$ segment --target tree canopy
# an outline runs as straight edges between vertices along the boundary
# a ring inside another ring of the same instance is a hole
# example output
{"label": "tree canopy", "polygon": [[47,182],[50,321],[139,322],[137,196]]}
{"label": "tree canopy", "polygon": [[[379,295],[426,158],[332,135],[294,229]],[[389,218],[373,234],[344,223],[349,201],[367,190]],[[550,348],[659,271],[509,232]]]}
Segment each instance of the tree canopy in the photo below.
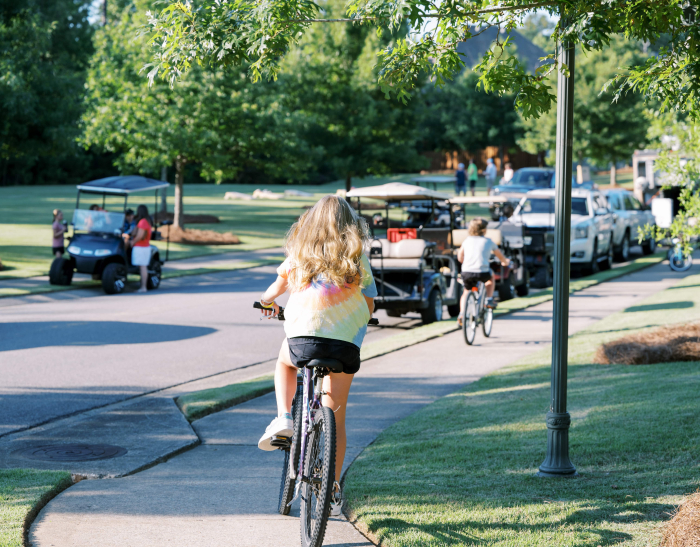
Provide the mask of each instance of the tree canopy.
{"label": "tree canopy", "polygon": [[[700,25],[696,25],[697,6],[686,0],[666,0],[662,2],[619,0],[546,0],[535,2],[524,0],[478,0],[471,2],[424,0],[349,0],[344,17],[329,17],[323,3],[310,0],[277,0],[273,2],[259,2],[255,0],[199,0],[195,2],[171,1],[165,8],[148,16],[155,53],[149,76],[153,81],[158,75],[173,83],[195,64],[227,65],[249,63],[251,77],[256,80],[262,77],[274,78],[279,74],[281,60],[312,26],[318,23],[372,25],[382,32],[394,33],[407,26],[414,31],[406,36],[396,35],[378,54],[378,81],[384,91],[405,100],[425,73],[439,87],[464,67],[455,46],[486,27],[496,26],[507,31],[520,25],[525,17],[541,9],[559,18],[553,31],[554,40],[577,44],[585,51],[606,49],[615,35],[653,44],[664,42],[645,62],[618,69],[605,87],[618,96],[628,90],[640,91],[645,98],[656,100],[662,109],[676,108],[696,112],[700,103]],[[477,69],[483,90],[501,95],[513,92],[516,105],[526,119],[549,111],[554,97],[548,75],[553,70],[568,71],[568,67],[559,65],[552,54],[549,63],[533,74],[529,74],[515,56],[508,55],[510,39],[499,33],[491,49],[487,51]]]}

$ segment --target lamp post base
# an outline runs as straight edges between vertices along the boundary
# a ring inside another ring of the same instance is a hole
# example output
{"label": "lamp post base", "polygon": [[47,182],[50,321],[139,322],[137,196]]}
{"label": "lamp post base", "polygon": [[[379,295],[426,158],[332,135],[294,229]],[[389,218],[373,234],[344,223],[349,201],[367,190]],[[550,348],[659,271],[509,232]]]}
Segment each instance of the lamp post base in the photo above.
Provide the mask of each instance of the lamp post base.
{"label": "lamp post base", "polygon": [[570,416],[568,412],[560,413],[548,412],[546,418],[547,425],[548,429],[547,450],[545,461],[541,464],[537,475],[543,477],[570,477],[577,476],[576,468],[572,463],[569,458],[568,435],[570,423]]}

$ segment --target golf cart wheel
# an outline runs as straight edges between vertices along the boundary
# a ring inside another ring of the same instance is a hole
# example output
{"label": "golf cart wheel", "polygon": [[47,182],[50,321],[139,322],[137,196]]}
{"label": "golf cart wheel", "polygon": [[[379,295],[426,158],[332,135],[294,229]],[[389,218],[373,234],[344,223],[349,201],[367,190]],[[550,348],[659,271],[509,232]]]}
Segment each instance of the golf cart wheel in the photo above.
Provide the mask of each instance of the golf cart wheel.
{"label": "golf cart wheel", "polygon": [[657,243],[655,239],[652,237],[643,242],[642,246],[642,250],[644,255],[650,255],[656,252]]}
{"label": "golf cart wheel", "polygon": [[491,333],[493,322],[493,309],[488,308],[484,310],[484,314],[482,326],[482,330],[485,337],[489,338]]}
{"label": "golf cart wheel", "polygon": [[127,273],[126,268],[123,264],[115,263],[111,263],[106,266],[102,274],[102,285],[106,294],[119,294],[123,292],[125,288],[127,279]]}
{"label": "golf cart wheel", "polygon": [[512,282],[510,274],[507,279],[503,279],[499,284],[498,295],[499,293],[499,299],[501,302],[509,300],[515,298],[514,288]]}
{"label": "golf cart wheel", "polygon": [[630,255],[630,236],[629,232],[625,232],[621,243],[619,247],[615,253],[615,260],[619,262],[628,262]]}
{"label": "golf cart wheel", "polygon": [[154,273],[149,273],[147,280],[147,290],[153,290],[158,289],[161,283],[162,277],[162,270],[161,265],[159,261],[155,260],[152,266],[148,269]]}
{"label": "golf cart wheel", "polygon": [[423,324],[428,324],[442,320],[443,305],[441,296],[438,289],[434,287],[429,296],[428,303],[428,307],[420,311]]}
{"label": "golf cart wheel", "polygon": [[600,262],[600,270],[608,270],[612,268],[613,264],[613,251],[612,236],[611,234],[608,251],[606,253],[606,257],[604,261]]}
{"label": "golf cart wheel", "polygon": [[463,320],[463,329],[465,341],[468,345],[472,345],[474,341],[477,327],[477,301],[474,292],[470,291],[467,298],[465,310],[465,316]]}
{"label": "golf cart wheel", "polygon": [[529,281],[526,281],[526,282],[522,284],[515,287],[516,294],[520,297],[523,297],[528,295],[530,286],[529,285]]}
{"label": "golf cart wheel", "polygon": [[71,284],[73,273],[73,265],[71,261],[61,257],[54,259],[51,265],[49,275],[49,280],[51,285],[67,286]]}
{"label": "golf cart wheel", "polygon": [[600,270],[598,259],[598,250],[597,239],[594,243],[591,260],[585,267],[585,271],[586,275],[593,275],[597,274]]}
{"label": "golf cart wheel", "polygon": [[547,266],[543,266],[538,268],[535,274],[532,285],[537,288],[546,288],[552,286],[552,277]]}
{"label": "golf cart wheel", "polygon": [[386,310],[386,313],[388,317],[391,317],[398,318],[402,316],[402,314],[400,311],[394,310]]}

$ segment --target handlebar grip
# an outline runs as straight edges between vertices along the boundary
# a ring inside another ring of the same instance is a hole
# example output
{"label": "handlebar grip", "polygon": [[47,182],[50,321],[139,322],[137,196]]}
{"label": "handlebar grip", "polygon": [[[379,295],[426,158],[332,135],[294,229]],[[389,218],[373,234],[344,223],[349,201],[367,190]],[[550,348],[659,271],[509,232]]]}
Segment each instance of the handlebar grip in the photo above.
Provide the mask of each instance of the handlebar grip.
{"label": "handlebar grip", "polygon": [[368,325],[377,325],[379,324],[379,320],[376,318],[372,318],[368,321]]}
{"label": "handlebar grip", "polygon": [[[278,305],[279,311],[277,318],[282,321],[285,320],[284,313],[284,308]],[[256,309],[271,309],[269,308],[265,308],[260,302],[256,301],[253,306]]]}

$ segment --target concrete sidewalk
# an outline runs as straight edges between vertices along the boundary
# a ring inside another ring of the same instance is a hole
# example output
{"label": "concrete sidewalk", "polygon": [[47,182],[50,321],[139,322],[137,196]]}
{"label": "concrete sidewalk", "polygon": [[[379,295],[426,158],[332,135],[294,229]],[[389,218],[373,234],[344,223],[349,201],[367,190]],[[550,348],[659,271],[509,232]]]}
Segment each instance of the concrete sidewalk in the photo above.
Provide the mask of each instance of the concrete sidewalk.
{"label": "concrete sidewalk", "polygon": [[[181,545],[194,547],[232,544],[238,546],[296,546],[299,541],[299,519],[276,514],[282,454],[258,451],[257,440],[275,412],[273,393],[193,423],[202,445],[138,474],[118,479],[82,481],[54,499],[41,512],[30,530],[30,543],[37,547]],[[484,375],[509,364],[551,342],[551,306],[549,302],[496,320],[490,340],[477,333],[476,345],[468,348],[459,332],[365,362],[354,382],[348,412],[348,450],[343,469],[385,428],[427,404]],[[570,330],[572,334],[675,283],[687,274],[675,274],[662,264],[582,291],[571,296]],[[323,545],[354,547],[372,544],[343,519],[332,519]]]}

